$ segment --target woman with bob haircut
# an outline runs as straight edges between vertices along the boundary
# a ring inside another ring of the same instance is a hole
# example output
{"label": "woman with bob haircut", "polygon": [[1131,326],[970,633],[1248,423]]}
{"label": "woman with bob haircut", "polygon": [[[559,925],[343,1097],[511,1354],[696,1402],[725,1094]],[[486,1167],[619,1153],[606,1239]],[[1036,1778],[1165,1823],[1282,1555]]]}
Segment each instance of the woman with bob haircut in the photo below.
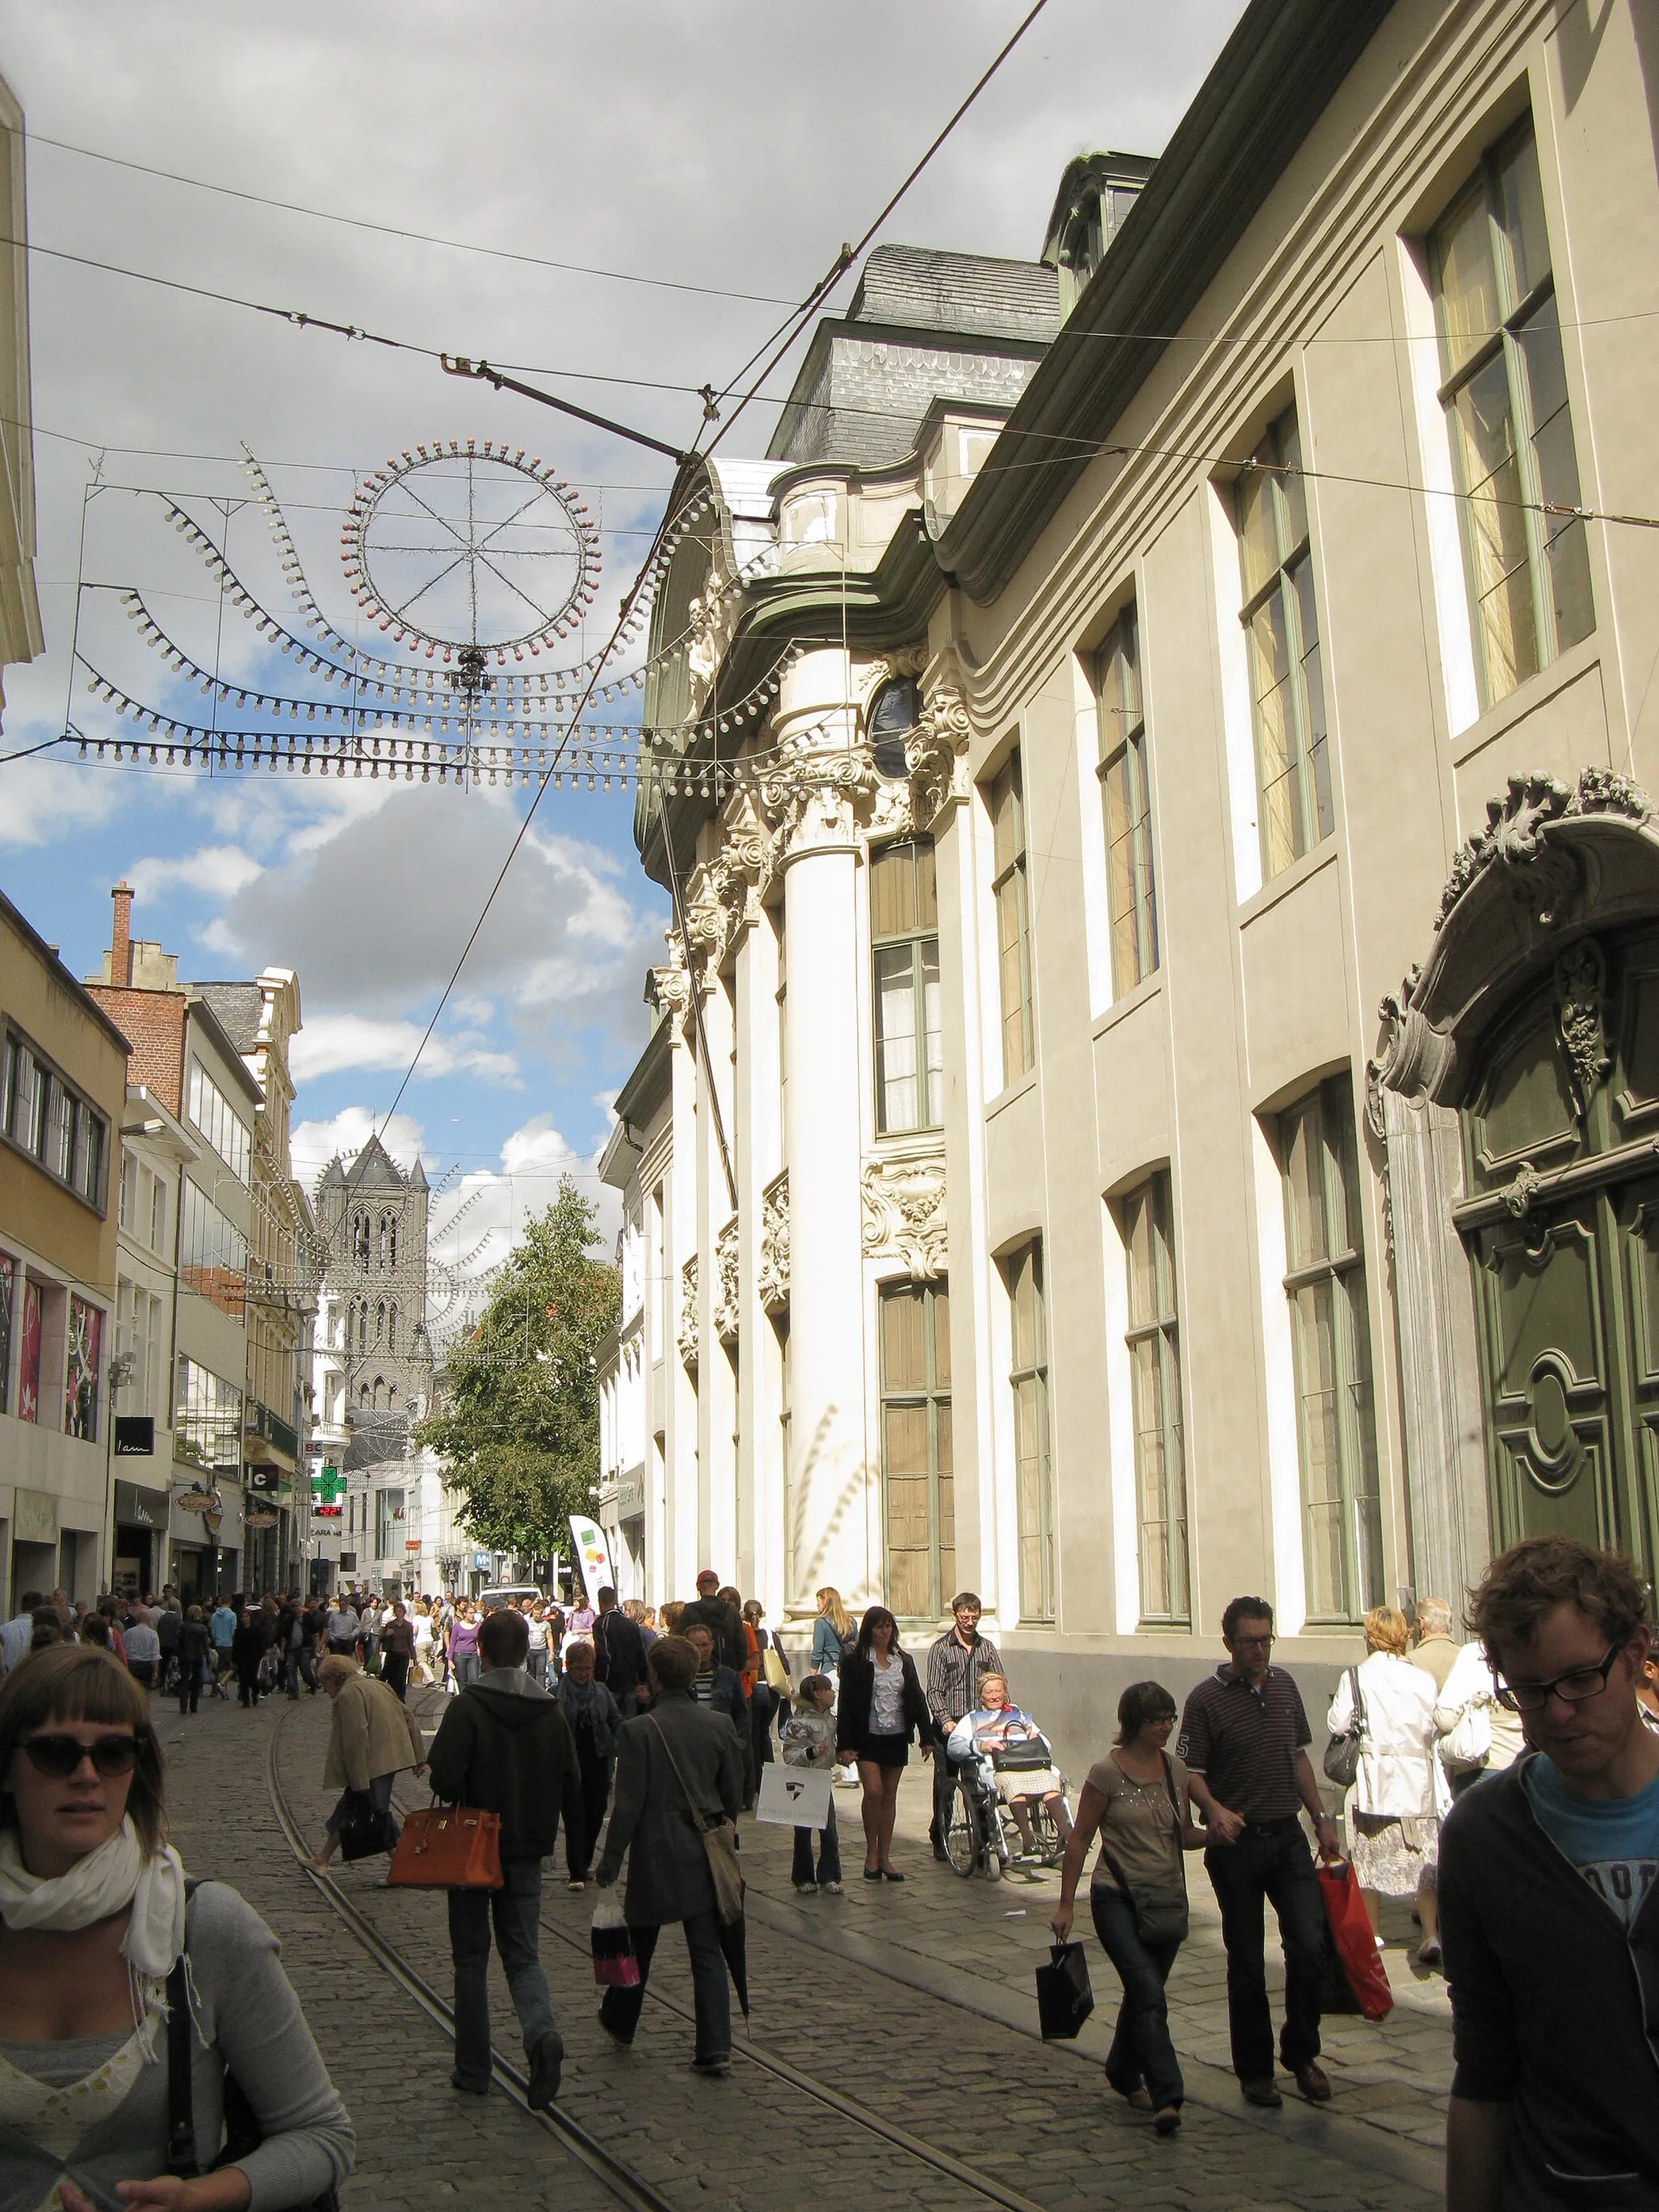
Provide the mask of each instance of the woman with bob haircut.
{"label": "woman with bob haircut", "polygon": [[1057,1942],[1069,1940],[1075,1891],[1091,1843],[1098,1832],[1102,1847],[1091,1877],[1090,1905],[1097,1936],[1119,1975],[1124,1993],[1105,2069],[1108,2082],[1134,2110],[1152,2112],[1158,2133],[1172,2136],[1179,2129],[1185,2087],[1169,2029],[1165,1984],[1188,1926],[1183,1850],[1203,1848],[1209,1838],[1192,1820],[1186,1766],[1165,1748],[1177,1717],[1175,1698],[1159,1682],[1147,1680],[1127,1686],[1118,1702],[1118,1735],[1111,1750],[1089,1771],[1062,1864],[1060,1900],[1051,1920]]}
{"label": "woman with bob haircut", "polygon": [[[161,2212],[232,2212],[257,2200],[261,2212],[307,2204],[337,2188],[352,2169],[354,2132],[278,1960],[276,1938],[234,1889],[216,1881],[187,1886],[179,1855],[167,1842],[161,1755],[143,1690],[106,1650],[69,1644],[27,1657],[0,1687],[0,2212],[32,2212],[46,2203],[75,2212],[122,2204]],[[168,1977],[186,1952],[195,2174],[183,2178],[169,2166]],[[228,2076],[249,2102],[261,2141],[221,2166]]]}
{"label": "woman with bob haircut", "polygon": [[866,1611],[854,1653],[842,1664],[837,1723],[837,1752],[855,1759],[864,1794],[860,1807],[866,1842],[866,1881],[902,1881],[905,1877],[891,1867],[890,1853],[900,1778],[908,1761],[908,1746],[913,1732],[926,1741],[932,1724],[914,1661],[901,1649],[896,1619],[887,1608],[874,1605]]}
{"label": "woman with bob haircut", "polygon": [[1439,1820],[1451,1802],[1437,1753],[1433,1678],[1408,1658],[1409,1625],[1403,1613],[1385,1604],[1366,1613],[1364,1624],[1368,1656],[1360,1665],[1343,1673],[1328,1710],[1327,1724],[1335,1737],[1357,1730],[1360,1740],[1359,1765],[1346,1803],[1352,1863],[1380,1949],[1380,1898],[1415,1899],[1423,1933],[1418,1956],[1425,1966],[1439,1963],[1437,1881]]}

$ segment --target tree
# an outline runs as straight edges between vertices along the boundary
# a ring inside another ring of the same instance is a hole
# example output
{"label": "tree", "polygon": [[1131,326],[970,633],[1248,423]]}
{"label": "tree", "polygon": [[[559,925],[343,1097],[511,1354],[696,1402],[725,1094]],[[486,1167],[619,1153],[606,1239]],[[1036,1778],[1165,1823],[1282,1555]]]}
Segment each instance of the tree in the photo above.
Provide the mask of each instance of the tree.
{"label": "tree", "polygon": [[447,1482],[466,1496],[460,1519],[480,1543],[494,1550],[544,1559],[559,1550],[568,1515],[594,1511],[599,1461],[597,1347],[615,1322],[621,1298],[617,1271],[595,1259],[597,1209],[566,1176],[552,1204],[527,1226],[505,1263],[477,1330],[447,1358],[442,1402],[422,1425],[417,1437],[445,1462]]}

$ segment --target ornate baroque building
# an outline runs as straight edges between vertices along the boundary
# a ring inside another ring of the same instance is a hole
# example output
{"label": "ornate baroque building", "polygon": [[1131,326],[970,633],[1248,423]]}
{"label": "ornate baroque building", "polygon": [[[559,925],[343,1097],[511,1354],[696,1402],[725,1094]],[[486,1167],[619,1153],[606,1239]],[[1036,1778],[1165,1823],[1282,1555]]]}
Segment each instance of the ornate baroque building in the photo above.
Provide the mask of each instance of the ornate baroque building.
{"label": "ornate baroque building", "polygon": [[1069,167],[1037,263],[876,252],[848,316],[822,327],[765,460],[685,469],[646,708],[667,781],[638,813],[640,853],[680,918],[647,988],[659,1027],[623,1093],[605,1171],[624,1192],[624,1310],[605,1370],[605,1513],[646,1595],[684,1595],[705,1561],[794,1618],[826,1582],[930,1629],[956,1587],[978,1588],[1026,1698],[1077,1744],[1123,1680],[1156,1671],[1178,1692],[1209,1664],[1227,1598],[1269,1594],[1289,1659],[1315,1670],[1344,1662],[1366,1607],[1413,1592],[1458,1599],[1495,1545],[1557,1527],[1626,1547],[1650,1573],[1659,1546],[1659,732],[1648,679],[1659,645],[1659,534],[1616,520],[1659,514],[1647,319],[1659,308],[1658,50],[1638,0],[1611,0],[1595,20],[1527,0],[1254,0],[1157,164],[1096,156]]}

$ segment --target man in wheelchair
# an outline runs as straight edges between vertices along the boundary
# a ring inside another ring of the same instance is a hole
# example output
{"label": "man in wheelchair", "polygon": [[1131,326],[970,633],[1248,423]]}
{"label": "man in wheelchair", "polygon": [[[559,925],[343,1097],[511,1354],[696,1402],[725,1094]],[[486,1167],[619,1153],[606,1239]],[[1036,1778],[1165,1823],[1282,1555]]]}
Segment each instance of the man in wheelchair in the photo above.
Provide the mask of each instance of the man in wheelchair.
{"label": "man in wheelchair", "polygon": [[1011,1704],[1005,1679],[988,1674],[980,1680],[981,1705],[955,1725],[945,1747],[951,1761],[959,1763],[963,1780],[985,1808],[993,1796],[1006,1806],[1018,1828],[1024,1853],[1035,1856],[1038,1849],[1031,1808],[1035,1802],[1046,1806],[1063,1845],[1072,1832],[1063,1778],[1054,1764],[1052,1749],[1031,1715]]}

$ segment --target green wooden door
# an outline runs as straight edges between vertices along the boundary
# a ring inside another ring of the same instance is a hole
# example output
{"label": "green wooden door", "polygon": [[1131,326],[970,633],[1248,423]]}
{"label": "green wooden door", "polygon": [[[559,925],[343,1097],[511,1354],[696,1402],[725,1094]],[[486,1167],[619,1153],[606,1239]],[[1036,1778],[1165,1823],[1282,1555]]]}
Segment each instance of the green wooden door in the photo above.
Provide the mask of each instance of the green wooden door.
{"label": "green wooden door", "polygon": [[1648,1565],[1659,1553],[1659,939],[1652,932],[1607,941],[1582,940],[1497,1024],[1487,1040],[1464,1117],[1467,1198],[1456,1213],[1471,1255],[1479,1321],[1494,1547],[1534,1534],[1557,1534],[1626,1551]]}

